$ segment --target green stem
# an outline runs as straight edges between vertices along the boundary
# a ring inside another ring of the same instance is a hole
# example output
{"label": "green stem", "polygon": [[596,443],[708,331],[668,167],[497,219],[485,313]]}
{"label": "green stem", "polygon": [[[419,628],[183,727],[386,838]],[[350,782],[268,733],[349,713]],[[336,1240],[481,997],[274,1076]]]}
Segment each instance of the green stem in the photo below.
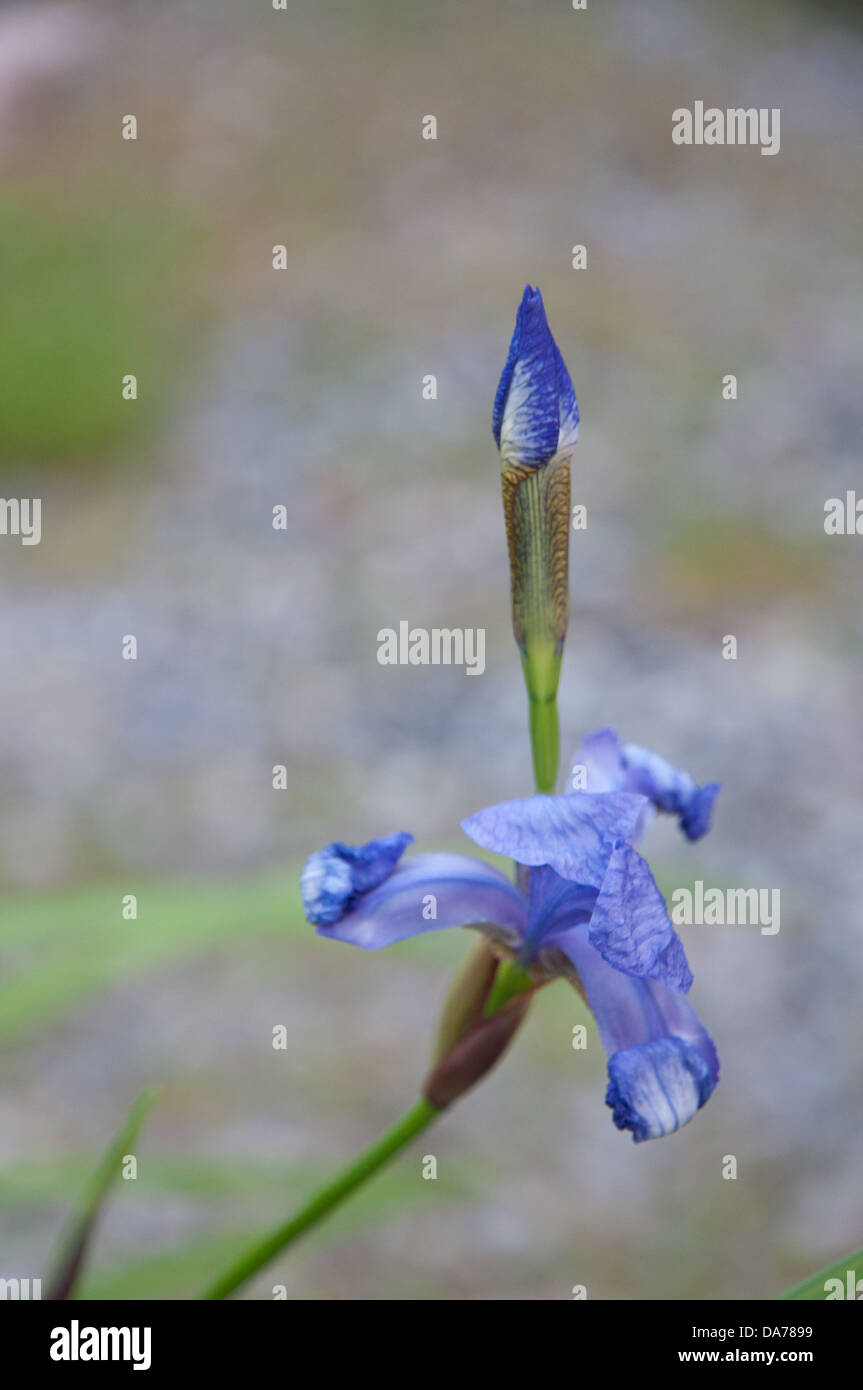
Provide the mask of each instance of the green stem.
{"label": "green stem", "polygon": [[556,784],[559,760],[559,729],[556,697],[540,701],[529,695],[529,723],[535,782],[535,791],[552,794]]}
{"label": "green stem", "polygon": [[301,1210],[287,1223],[251,1249],[202,1296],[209,1300],[220,1300],[229,1296],[305,1232],[320,1221],[349,1195],[376,1173],[414,1137],[432,1123],[440,1112],[422,1098],[352,1163],[343,1170],[335,1180],[319,1190]]}
{"label": "green stem", "polygon": [[507,960],[500,965],[484,1009],[484,1016],[488,1017],[512,998],[533,987],[533,981],[526,971],[514,960]]}

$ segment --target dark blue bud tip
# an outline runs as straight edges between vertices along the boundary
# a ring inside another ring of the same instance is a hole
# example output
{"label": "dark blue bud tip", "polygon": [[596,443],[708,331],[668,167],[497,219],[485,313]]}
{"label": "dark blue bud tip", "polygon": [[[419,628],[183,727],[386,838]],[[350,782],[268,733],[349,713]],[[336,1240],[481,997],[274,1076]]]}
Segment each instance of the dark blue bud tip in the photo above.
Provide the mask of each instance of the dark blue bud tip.
{"label": "dark blue bud tip", "polygon": [[520,356],[524,354],[541,343],[544,348],[546,337],[551,338],[541,292],[539,288],[526,285],[517,314],[516,332],[519,336]]}
{"label": "dark blue bud tip", "polygon": [[500,447],[501,428],[505,406],[517,360],[524,354],[525,345],[535,338],[538,326],[547,329],[544,307],[540,288],[526,284],[517,312],[515,325],[511,339],[508,353],[495,396],[492,425],[496,446]]}
{"label": "dark blue bud tip", "polygon": [[527,284],[524,290],[518,313],[520,315],[527,310],[536,307],[543,308],[543,302],[540,289]]}

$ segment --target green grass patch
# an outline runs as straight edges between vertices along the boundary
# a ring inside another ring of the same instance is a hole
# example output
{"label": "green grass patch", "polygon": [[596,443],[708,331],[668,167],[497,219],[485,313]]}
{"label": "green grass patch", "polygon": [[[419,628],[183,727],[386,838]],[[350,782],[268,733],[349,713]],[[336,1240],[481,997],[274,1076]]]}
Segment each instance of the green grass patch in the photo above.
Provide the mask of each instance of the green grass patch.
{"label": "green grass patch", "polygon": [[129,883],[67,888],[58,893],[6,898],[0,925],[0,1033],[7,1042],[16,1035],[65,1014],[87,996],[178,959],[187,958],[216,942],[251,933],[307,933],[294,874],[290,878],[280,875],[221,883],[153,882],[138,889],[138,919],[125,921],[120,908]]}
{"label": "green grass patch", "polygon": [[[156,206],[106,206],[95,194],[84,207],[59,206],[31,192],[8,194],[0,204],[0,261],[4,268],[4,303],[0,353],[0,380],[3,394],[0,466],[33,463],[61,469],[82,463],[90,467],[129,447],[162,417],[195,313],[195,277],[188,274],[194,255],[194,235],[170,210]],[[138,401],[125,401],[121,394],[122,377],[131,373],[138,377]]]}

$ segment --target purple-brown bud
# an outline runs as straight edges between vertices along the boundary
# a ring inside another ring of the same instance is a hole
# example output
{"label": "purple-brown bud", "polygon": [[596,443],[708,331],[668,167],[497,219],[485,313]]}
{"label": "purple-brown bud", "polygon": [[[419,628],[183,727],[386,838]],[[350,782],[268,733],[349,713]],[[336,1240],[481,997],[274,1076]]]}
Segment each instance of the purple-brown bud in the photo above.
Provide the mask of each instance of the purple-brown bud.
{"label": "purple-brown bud", "polygon": [[436,1109],[441,1110],[450,1105],[487,1074],[501,1058],[525,1017],[533,992],[527,992],[512,999],[487,1017],[474,1022],[454,1045],[437,1060],[423,1087],[423,1095]]}

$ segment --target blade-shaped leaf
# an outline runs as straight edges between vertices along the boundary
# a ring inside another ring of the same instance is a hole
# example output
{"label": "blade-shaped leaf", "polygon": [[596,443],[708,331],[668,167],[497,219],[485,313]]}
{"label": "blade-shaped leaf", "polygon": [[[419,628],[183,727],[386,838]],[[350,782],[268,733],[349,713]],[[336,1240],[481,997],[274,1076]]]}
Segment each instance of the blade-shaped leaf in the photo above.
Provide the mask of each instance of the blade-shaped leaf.
{"label": "blade-shaped leaf", "polygon": [[147,1088],[137,1098],[123,1126],[105,1154],[102,1161],[83,1194],[79,1208],[72,1218],[63,1242],[55,1273],[49,1282],[46,1299],[62,1301],[70,1298],[83,1267],[84,1262],[102,1206],[113,1182],[118,1175],[124,1158],[138,1134],[156,1095],[155,1089]]}
{"label": "blade-shaped leaf", "polygon": [[824,1301],[828,1299],[828,1291],[825,1286],[829,1280],[838,1280],[843,1292],[832,1291],[832,1298],[849,1297],[856,1299],[856,1292],[858,1281],[863,1283],[863,1248],[841,1259],[831,1266],[820,1271],[781,1296],[783,1300]]}

